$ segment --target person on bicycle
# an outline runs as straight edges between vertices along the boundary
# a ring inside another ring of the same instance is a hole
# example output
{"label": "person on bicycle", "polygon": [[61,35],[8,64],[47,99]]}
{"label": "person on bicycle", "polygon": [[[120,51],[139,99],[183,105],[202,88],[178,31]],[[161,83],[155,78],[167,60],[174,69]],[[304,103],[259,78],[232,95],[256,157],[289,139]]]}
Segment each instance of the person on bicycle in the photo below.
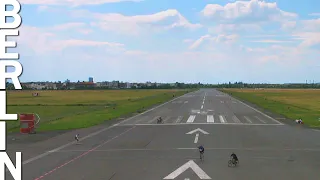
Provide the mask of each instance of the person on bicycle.
{"label": "person on bicycle", "polygon": [[200,153],[203,154],[204,152],[204,148],[201,144],[198,148]]}
{"label": "person on bicycle", "polygon": [[230,157],[233,158],[231,159],[236,161],[234,162],[238,162],[238,158],[236,154],[233,152]]}
{"label": "person on bicycle", "polygon": [[79,134],[76,134],[75,139],[78,143],[79,141]]}
{"label": "person on bicycle", "polygon": [[159,116],[158,122],[161,123],[162,122],[162,118],[160,117]]}

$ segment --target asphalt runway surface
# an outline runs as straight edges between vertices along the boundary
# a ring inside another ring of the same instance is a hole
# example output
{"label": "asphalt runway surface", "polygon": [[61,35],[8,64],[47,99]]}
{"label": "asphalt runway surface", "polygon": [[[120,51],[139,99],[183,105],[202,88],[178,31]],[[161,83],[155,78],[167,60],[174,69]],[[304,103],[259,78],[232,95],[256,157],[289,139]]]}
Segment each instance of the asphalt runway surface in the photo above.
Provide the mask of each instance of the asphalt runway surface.
{"label": "asphalt runway surface", "polygon": [[[23,180],[154,180],[169,179],[190,180],[203,179],[232,180],[236,179],[241,180],[299,180],[303,179],[318,180],[320,176],[320,131],[284,124],[229,96],[214,89],[201,89],[201,90],[184,95],[139,115],[119,122],[110,127],[105,127],[96,130],[92,130],[92,134],[83,138],[78,144],[72,142],[73,136],[69,136],[70,142],[66,145],[46,150],[42,149],[41,153],[37,151],[41,145],[34,146],[33,155],[30,151],[24,156],[23,175]],[[227,163],[232,152],[236,152],[241,163],[236,167],[228,167]],[[205,147],[204,161],[200,161],[197,147],[201,144]],[[164,121],[163,124],[157,124],[156,120],[160,115]],[[51,146],[56,144],[50,140],[46,140]],[[8,171],[6,179],[13,179]]]}

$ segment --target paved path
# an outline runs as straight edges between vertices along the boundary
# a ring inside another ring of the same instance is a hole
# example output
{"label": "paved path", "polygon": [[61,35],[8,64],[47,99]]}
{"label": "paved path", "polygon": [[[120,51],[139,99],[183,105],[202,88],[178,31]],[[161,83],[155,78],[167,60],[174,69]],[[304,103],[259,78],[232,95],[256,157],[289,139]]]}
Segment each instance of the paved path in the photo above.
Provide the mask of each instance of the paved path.
{"label": "paved path", "polygon": [[[254,180],[258,179],[265,180],[275,179],[288,180],[299,180],[303,179],[318,180],[320,176],[320,140],[320,133],[309,129],[284,124],[258,111],[227,95],[212,89],[204,89],[183,96],[135,117],[123,121],[110,127],[91,128],[91,135],[82,140],[80,144],[70,143],[62,147],[58,144],[50,149],[40,148],[43,142],[38,143],[33,153],[27,152],[23,169],[23,179],[28,180],[143,180],[177,179],[182,180],[212,179],[221,180]],[[228,157],[233,151],[238,155],[240,162],[239,167],[231,168],[227,166]],[[205,148],[205,160],[201,163],[197,147],[201,143]],[[73,141],[71,134],[55,137]],[[164,119],[164,124],[157,124],[155,119],[160,116]],[[54,141],[49,139],[45,142],[49,144]]]}

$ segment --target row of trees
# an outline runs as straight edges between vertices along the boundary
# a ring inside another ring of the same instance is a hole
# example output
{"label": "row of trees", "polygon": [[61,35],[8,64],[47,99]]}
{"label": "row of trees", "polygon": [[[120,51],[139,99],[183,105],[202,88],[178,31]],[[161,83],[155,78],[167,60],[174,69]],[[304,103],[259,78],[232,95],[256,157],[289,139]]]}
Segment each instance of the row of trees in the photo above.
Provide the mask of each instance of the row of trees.
{"label": "row of trees", "polygon": [[[316,84],[253,84],[240,82],[230,83],[232,82],[221,84],[204,84],[200,83],[194,84],[190,84],[180,83],[178,82],[173,85],[171,84],[164,84],[157,86],[155,85],[149,86],[141,84],[139,87],[132,86],[131,89],[184,89],[205,88],[273,88],[294,89],[299,89],[303,88],[308,89],[308,88],[313,89],[320,89],[320,83]],[[76,89],[80,90],[93,89],[114,89],[114,88],[102,87],[78,87],[74,89]],[[7,89],[9,90],[13,90],[14,88],[13,84],[9,83],[7,83]],[[67,90],[70,88],[66,87],[60,87],[59,90]],[[28,87],[22,85],[23,90],[30,90],[30,88],[26,88]],[[125,88],[116,88],[117,89],[127,89]],[[45,87],[43,90],[47,90]]]}

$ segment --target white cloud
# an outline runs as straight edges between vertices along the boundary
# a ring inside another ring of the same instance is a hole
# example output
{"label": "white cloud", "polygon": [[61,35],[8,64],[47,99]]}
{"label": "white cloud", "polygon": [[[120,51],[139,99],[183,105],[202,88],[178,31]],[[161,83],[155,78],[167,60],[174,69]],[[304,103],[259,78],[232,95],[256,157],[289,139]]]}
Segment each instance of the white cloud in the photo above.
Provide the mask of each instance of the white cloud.
{"label": "white cloud", "polygon": [[91,17],[95,22],[91,23],[92,26],[98,27],[108,31],[113,31],[113,32],[137,35],[143,31],[148,33],[148,30],[158,31],[163,30],[167,30],[180,27],[193,30],[203,27],[199,24],[195,24],[191,23],[176,10],[174,9],[167,9],[169,10],[159,12],[154,14],[146,15],[126,16],[121,14],[115,13],[101,14],[103,13],[92,13],[88,12],[84,13],[76,12],[75,16],[87,17]]}
{"label": "white cloud", "polygon": [[320,44],[320,32],[302,32],[300,33],[294,33],[293,36],[298,38],[302,40],[302,43],[299,45],[303,47],[308,47]]}
{"label": "white cloud", "polygon": [[295,41],[291,41],[277,40],[270,39],[267,39],[263,40],[254,40],[249,42],[267,43],[290,43]]}
{"label": "white cloud", "polygon": [[213,27],[209,27],[208,30],[209,33],[218,33],[233,32],[231,33],[238,32],[252,32],[256,33],[262,31],[262,29],[260,25],[256,24],[220,24],[218,25]]}
{"label": "white cloud", "polygon": [[233,3],[229,3],[223,6],[216,4],[210,4],[206,5],[202,12],[203,16],[213,19],[224,21],[231,21],[251,22],[280,21],[287,19],[292,19],[298,16],[294,13],[286,12],[278,8],[277,3],[270,3],[258,0],[253,0],[249,1],[237,1]]}
{"label": "white cloud", "polygon": [[283,23],[281,27],[281,29],[286,30],[291,30],[296,27],[297,23],[296,21],[287,21]]}
{"label": "white cloud", "polygon": [[87,5],[96,5],[110,3],[116,3],[128,1],[133,2],[140,2],[144,0],[20,0],[18,1],[22,4],[29,4],[46,5],[70,5],[74,6]]}
{"label": "white cloud", "polygon": [[300,23],[302,23],[300,28],[302,29],[300,30],[307,31],[312,31],[319,32],[320,30],[320,18],[316,19],[313,19],[300,21],[302,22]]}
{"label": "white cloud", "polygon": [[70,22],[72,23],[67,23],[54,26],[50,29],[55,30],[68,30],[78,28],[82,28],[87,25],[85,24],[87,23],[78,22]]}
{"label": "white cloud", "polygon": [[72,39],[61,39],[60,37],[53,33],[46,32],[46,29],[43,29],[35,27],[26,26],[22,26],[20,29],[20,35],[17,40],[20,46],[21,45],[27,47],[27,48],[32,50],[37,53],[42,54],[55,51],[60,51],[66,48],[73,47],[79,47],[83,46],[88,47],[94,47],[103,46],[108,48],[115,49],[123,48],[124,44],[111,42],[103,42],[86,40]]}
{"label": "white cloud", "polygon": [[199,46],[205,42],[212,42],[217,43],[230,44],[234,43],[238,38],[239,36],[235,34],[228,35],[222,34],[220,34],[216,36],[206,35],[202,36],[198,39],[191,45],[190,44],[189,49],[195,49],[199,47]]}

